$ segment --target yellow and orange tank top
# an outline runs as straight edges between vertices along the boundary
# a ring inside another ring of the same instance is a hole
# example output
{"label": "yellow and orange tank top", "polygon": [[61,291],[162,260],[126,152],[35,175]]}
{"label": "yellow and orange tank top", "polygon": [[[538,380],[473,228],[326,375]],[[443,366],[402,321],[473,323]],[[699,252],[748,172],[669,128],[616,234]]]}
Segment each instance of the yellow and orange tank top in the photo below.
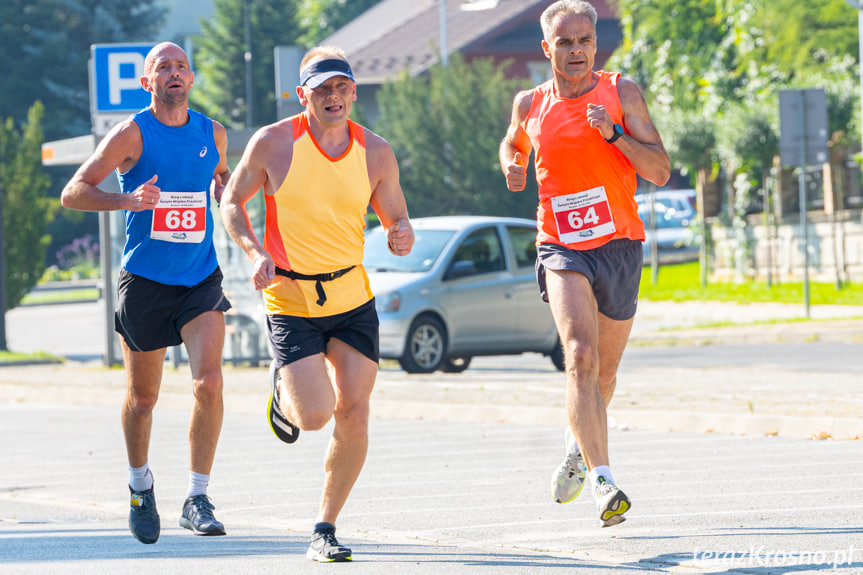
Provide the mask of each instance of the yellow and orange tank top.
{"label": "yellow and orange tank top", "polygon": [[604,105],[614,123],[623,125],[623,114],[617,90],[619,74],[599,71],[599,82],[591,91],[577,98],[560,98],[553,79],[536,87],[524,127],[535,151],[535,166],[539,192],[537,243],[553,243],[580,250],[592,249],[618,238],[644,240],[644,227],[638,215],[634,195],[636,188],[636,172],[631,163],[615,146],[606,142],[599,131],[589,126],[586,117],[588,103]]}
{"label": "yellow and orange tank top", "polygon": [[264,247],[280,268],[308,275],[329,273],[356,266],[353,270],[335,280],[323,283],[327,298],[323,306],[317,304],[316,281],[290,279],[277,274],[275,284],[262,291],[267,314],[284,314],[308,318],[329,316],[350,311],[373,299],[367,276],[363,266],[365,217],[372,193],[367,165],[364,132],[362,127],[349,120],[350,141],[345,151],[338,157],[330,157],[318,144],[310,131],[307,115],[303,113],[291,118],[293,135],[293,153],[288,173],[274,195],[266,197],[266,221]]}

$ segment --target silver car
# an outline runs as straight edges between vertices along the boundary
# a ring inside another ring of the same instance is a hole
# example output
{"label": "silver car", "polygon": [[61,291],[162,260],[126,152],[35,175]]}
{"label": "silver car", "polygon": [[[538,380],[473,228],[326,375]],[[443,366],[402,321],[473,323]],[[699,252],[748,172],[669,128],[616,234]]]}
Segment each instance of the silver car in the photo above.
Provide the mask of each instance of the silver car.
{"label": "silver car", "polygon": [[549,306],[540,299],[535,277],[536,223],[526,219],[472,216],[414,218],[415,244],[410,255],[403,257],[393,256],[387,248],[384,230],[378,227],[367,232],[364,263],[368,273],[380,320],[380,350],[382,358],[398,360],[403,369],[410,373],[429,373],[439,370],[452,373],[464,371],[474,356],[538,352],[549,356],[558,369],[563,369],[563,355]]}

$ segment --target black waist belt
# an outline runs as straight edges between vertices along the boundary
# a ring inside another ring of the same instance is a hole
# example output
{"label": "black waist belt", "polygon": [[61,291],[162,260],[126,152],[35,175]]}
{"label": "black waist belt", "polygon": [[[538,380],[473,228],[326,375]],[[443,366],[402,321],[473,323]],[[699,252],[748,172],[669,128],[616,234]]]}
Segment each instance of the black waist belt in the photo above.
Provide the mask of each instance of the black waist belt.
{"label": "black waist belt", "polygon": [[298,273],[291,270],[285,270],[276,266],[275,269],[276,274],[284,276],[294,280],[316,281],[315,289],[319,297],[316,302],[319,306],[323,306],[327,299],[322,283],[332,281],[344,275],[352,270],[355,266],[351,266],[331,273],[315,274],[311,275]]}

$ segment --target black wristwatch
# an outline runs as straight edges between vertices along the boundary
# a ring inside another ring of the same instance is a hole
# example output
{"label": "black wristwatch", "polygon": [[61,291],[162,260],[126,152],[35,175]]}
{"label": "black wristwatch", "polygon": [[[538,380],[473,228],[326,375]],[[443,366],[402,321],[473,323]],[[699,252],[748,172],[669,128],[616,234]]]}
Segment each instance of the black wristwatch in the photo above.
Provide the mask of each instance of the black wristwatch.
{"label": "black wristwatch", "polygon": [[624,129],[622,125],[618,124],[614,124],[613,128],[614,132],[610,138],[605,139],[606,143],[612,144],[618,140],[624,133]]}

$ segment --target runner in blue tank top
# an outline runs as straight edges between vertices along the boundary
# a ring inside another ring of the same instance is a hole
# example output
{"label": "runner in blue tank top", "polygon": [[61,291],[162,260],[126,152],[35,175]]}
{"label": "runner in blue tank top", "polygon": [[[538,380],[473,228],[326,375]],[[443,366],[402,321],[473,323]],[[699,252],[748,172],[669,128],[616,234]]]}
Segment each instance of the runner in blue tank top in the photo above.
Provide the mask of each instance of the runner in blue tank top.
{"label": "runner in blue tank top", "polygon": [[[101,142],[92,156],[82,165],[61,193],[63,207],[89,211],[125,210],[126,241],[119,278],[115,328],[119,334],[129,383],[121,417],[129,461],[131,501],[129,523],[132,534],[143,543],[156,543],[161,531],[148,459],[152,411],[158,397],[167,347],[185,343],[193,378],[194,403],[189,432],[191,454],[189,488],[179,523],[199,535],[225,535],[224,526],[215,519],[207,488],[223,417],[221,358],[225,329],[224,312],[232,307],[222,292],[222,278],[212,240],[213,220],[210,211],[211,192],[218,203],[229,177],[226,130],[222,125],[188,108],[188,93],[195,81],[185,52],[173,43],[160,43],[146,57],[141,84],[151,95],[151,105],[115,127]],[[107,193],[97,187],[116,169],[123,194]]]}

